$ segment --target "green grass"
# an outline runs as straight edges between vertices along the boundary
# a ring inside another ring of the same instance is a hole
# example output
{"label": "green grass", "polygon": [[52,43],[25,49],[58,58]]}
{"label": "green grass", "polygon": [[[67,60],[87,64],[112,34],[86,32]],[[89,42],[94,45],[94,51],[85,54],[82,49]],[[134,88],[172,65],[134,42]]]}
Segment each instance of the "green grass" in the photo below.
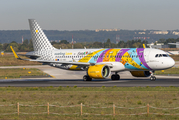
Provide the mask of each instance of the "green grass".
{"label": "green grass", "polygon": [[20,78],[24,76],[49,76],[49,75],[43,72],[38,69],[34,68],[14,68],[12,69],[0,69],[0,79],[16,78]]}
{"label": "green grass", "polygon": [[[0,94],[1,96],[0,101],[0,105],[14,104],[14,106],[8,106],[4,107],[0,106],[0,114],[17,112],[17,102],[24,105],[47,105],[47,102],[52,105],[63,106],[80,105],[82,102],[86,107],[83,106],[83,113],[90,113],[91,115],[84,114],[80,117],[80,106],[74,107],[62,107],[64,108],[50,106],[50,113],[58,113],[62,115],[52,115],[54,114],[47,115],[46,113],[37,115],[25,114],[20,113],[20,117],[16,114],[12,115],[0,115],[0,119],[61,119],[75,119],[79,120],[88,119],[132,119],[136,120],[141,119],[179,119],[179,116],[174,116],[176,115],[171,116],[167,115],[168,116],[158,115],[134,115],[136,116],[130,115],[117,115],[114,117],[109,115],[105,116],[104,114],[113,114],[113,102],[117,106],[131,108],[142,106],[146,106],[148,104],[155,107],[162,108],[172,108],[179,107],[179,88],[177,87],[116,87],[80,87],[76,86],[74,87],[14,87],[0,87]],[[36,106],[30,107],[20,106],[20,112],[29,113],[36,113],[47,112],[47,106],[40,106],[42,107]],[[134,114],[143,113],[147,112],[147,108],[135,109],[124,109],[116,108],[116,114]],[[179,109],[172,110],[163,110],[150,108],[150,113],[156,113],[175,114],[179,112]],[[110,107],[108,108],[100,108],[96,109],[94,108],[87,107],[88,106],[100,107]],[[101,115],[92,115],[94,114],[103,114]],[[79,114],[72,114],[77,113]],[[68,114],[70,115],[63,115]]]}
{"label": "green grass", "polygon": [[155,71],[155,74],[160,75],[169,75],[167,74],[174,75],[179,75],[179,68],[176,68],[175,67],[165,70],[161,71],[163,70],[157,71]]}
{"label": "green grass", "polygon": [[[6,54],[6,52],[4,56],[1,56],[0,54],[0,66],[11,66],[26,65],[41,65],[42,63],[28,61],[20,60],[16,59],[13,54]],[[28,58],[21,56],[23,58],[28,59],[30,58]]]}

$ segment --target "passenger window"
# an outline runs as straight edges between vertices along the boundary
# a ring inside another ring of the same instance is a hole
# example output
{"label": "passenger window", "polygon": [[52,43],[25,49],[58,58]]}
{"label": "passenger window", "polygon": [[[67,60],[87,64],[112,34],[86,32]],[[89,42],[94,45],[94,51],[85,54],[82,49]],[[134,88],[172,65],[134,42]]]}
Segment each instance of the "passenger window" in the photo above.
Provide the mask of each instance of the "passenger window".
{"label": "passenger window", "polygon": [[157,53],[155,57],[158,57],[158,55]]}
{"label": "passenger window", "polygon": [[162,54],[160,54],[159,57],[162,57]]}

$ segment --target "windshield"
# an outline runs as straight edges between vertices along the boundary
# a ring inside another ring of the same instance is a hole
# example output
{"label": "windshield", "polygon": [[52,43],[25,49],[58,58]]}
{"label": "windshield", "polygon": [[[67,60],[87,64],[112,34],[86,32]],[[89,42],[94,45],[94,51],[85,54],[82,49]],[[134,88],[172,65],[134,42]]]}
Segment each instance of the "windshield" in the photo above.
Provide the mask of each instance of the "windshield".
{"label": "windshield", "polygon": [[167,54],[156,54],[155,57],[169,57],[169,55]]}

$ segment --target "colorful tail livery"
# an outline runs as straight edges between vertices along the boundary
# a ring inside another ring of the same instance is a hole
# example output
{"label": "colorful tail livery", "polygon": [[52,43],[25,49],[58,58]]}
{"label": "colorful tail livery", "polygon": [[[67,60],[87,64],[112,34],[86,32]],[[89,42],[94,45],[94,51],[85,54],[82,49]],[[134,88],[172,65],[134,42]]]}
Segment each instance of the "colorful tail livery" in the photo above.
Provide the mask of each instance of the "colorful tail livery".
{"label": "colorful tail livery", "polygon": [[[164,51],[158,49],[144,48],[130,48],[121,48],[87,49],[57,49],[53,47],[40,27],[37,22],[33,19],[29,19],[29,23],[33,42],[34,51],[29,52],[25,55],[31,59],[23,59],[19,57],[12,47],[11,48],[16,58],[20,60],[36,61],[56,67],[63,69],[72,70],[83,70],[88,72],[83,78],[84,81],[91,81],[93,78],[98,79],[105,79],[111,77],[112,80],[119,80],[120,78],[117,72],[126,71],[130,71],[133,76],[138,77],[147,77],[151,76],[150,79],[152,80],[156,80],[156,77],[152,73],[157,70],[162,70],[170,68],[174,66],[175,62],[172,58],[167,55]],[[112,72],[116,73],[111,75],[111,71]]]}

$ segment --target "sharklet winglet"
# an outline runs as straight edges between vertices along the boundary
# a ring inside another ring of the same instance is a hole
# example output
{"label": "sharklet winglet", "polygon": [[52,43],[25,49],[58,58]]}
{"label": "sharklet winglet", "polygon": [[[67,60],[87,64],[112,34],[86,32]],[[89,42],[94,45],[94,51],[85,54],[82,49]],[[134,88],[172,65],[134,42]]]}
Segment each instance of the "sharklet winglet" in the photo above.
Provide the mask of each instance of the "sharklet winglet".
{"label": "sharklet winglet", "polygon": [[23,60],[31,61],[29,60],[31,59],[23,59],[19,57],[19,56],[12,47],[11,45],[10,47],[16,59]]}
{"label": "sharklet winglet", "polygon": [[11,45],[10,47],[11,49],[15,57],[15,58],[20,59],[21,59],[12,47]]}

